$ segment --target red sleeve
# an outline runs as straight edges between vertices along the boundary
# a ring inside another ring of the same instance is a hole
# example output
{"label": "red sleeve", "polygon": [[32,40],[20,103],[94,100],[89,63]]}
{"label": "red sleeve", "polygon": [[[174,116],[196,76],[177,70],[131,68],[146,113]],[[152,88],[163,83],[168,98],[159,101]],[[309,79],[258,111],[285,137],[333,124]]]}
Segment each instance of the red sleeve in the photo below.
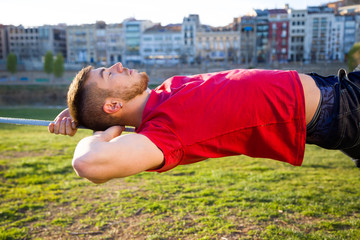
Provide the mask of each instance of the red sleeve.
{"label": "red sleeve", "polygon": [[163,152],[164,156],[164,163],[160,169],[150,170],[147,171],[155,171],[161,173],[169,170],[175,167],[180,163],[182,159],[184,154],[182,145],[179,139],[174,132],[166,126],[160,124],[162,123],[147,122],[139,133],[147,137]]}

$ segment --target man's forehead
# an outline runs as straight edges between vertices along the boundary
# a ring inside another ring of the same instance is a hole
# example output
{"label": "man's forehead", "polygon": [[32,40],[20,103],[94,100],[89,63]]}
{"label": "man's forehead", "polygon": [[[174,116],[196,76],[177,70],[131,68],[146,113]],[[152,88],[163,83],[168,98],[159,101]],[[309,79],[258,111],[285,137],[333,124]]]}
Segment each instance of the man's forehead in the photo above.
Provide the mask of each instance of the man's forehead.
{"label": "man's forehead", "polygon": [[99,73],[101,69],[102,68],[96,68],[98,69],[93,69],[91,70],[88,78],[86,82],[88,84],[95,82],[97,82],[98,81],[100,76],[99,77]]}

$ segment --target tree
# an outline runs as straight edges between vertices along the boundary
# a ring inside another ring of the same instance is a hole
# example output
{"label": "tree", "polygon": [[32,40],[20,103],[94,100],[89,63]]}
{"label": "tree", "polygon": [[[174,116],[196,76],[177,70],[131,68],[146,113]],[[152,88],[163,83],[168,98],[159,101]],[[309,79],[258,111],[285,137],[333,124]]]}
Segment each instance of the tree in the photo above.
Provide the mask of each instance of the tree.
{"label": "tree", "polygon": [[7,70],[11,73],[13,74],[16,73],[17,69],[17,58],[15,54],[14,53],[10,53],[7,57]]}
{"label": "tree", "polygon": [[48,73],[46,74],[51,74],[53,71],[53,64],[54,66],[53,59],[53,55],[51,51],[48,51],[45,56],[44,63],[44,72]]}
{"label": "tree", "polygon": [[62,77],[64,72],[64,59],[61,53],[58,53],[56,59],[55,59],[53,68],[54,74],[57,77]]}
{"label": "tree", "polygon": [[360,63],[360,42],[356,43],[355,43],[353,47],[352,47],[348,53],[348,68],[350,72],[354,70]]}

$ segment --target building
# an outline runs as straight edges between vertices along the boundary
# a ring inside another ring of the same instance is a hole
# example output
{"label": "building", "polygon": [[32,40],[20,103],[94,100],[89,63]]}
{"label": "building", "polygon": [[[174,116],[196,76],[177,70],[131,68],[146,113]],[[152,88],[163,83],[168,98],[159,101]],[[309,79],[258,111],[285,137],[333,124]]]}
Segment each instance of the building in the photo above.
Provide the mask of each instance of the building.
{"label": "building", "polygon": [[200,22],[199,15],[193,14],[188,17],[184,17],[182,25],[182,31],[184,43],[183,44],[183,55],[182,57],[184,62],[190,63],[194,63],[195,62],[196,52],[196,35],[201,25]]}
{"label": "building", "polygon": [[107,65],[107,40],[106,23],[103,21],[97,21],[95,25],[95,43],[96,59],[96,63],[103,66]]}
{"label": "building", "polygon": [[239,58],[240,49],[239,45],[240,41],[240,36],[239,31],[235,30],[230,26],[221,28],[216,28],[203,25],[198,31],[196,35],[196,62],[199,63],[218,62],[237,63]]}
{"label": "building", "polygon": [[307,7],[308,15],[306,25],[305,39],[304,50],[304,58],[306,62],[322,62],[330,60],[331,52],[331,34],[332,26],[334,15],[334,10],[325,6],[318,6],[314,7]]}
{"label": "building", "polygon": [[18,62],[24,64],[26,69],[42,68],[43,57],[45,56],[46,52],[51,51],[55,55],[60,52],[66,58],[66,48],[65,27],[60,25],[56,26],[50,26],[46,25],[39,27],[30,27],[26,28],[21,25],[19,26],[6,26],[7,39],[7,43],[9,47],[8,52],[14,53],[17,56]]}
{"label": "building", "polygon": [[141,37],[144,31],[154,25],[151,21],[131,19],[128,19],[123,22],[125,42],[125,52],[123,62],[125,65],[134,64],[141,64],[142,60],[142,55],[141,57],[140,51]]}
{"label": "building", "polygon": [[352,48],[355,43],[356,37],[356,20],[355,15],[345,15],[344,18],[344,33],[343,37],[344,47],[344,53],[347,54],[351,48]]}
{"label": "building", "polygon": [[249,64],[254,64],[256,59],[256,26],[257,22],[256,21],[256,17],[252,16],[242,16],[240,22],[240,63],[248,65]]}
{"label": "building", "polygon": [[254,14],[256,17],[256,62],[259,63],[264,63],[268,61],[270,56],[269,54],[270,50],[269,41],[269,29],[268,10],[266,9],[264,10],[254,10]]}
{"label": "building", "polygon": [[304,49],[305,31],[307,15],[307,9],[301,10],[290,9],[289,12],[289,48],[288,57],[289,61],[294,62],[302,62],[304,58]]}
{"label": "building", "polygon": [[287,9],[269,9],[268,12],[269,18],[268,16],[269,24],[269,34],[270,56],[270,63],[284,63],[288,61],[288,53],[289,45],[288,41],[289,37],[289,21]]}
{"label": "building", "polygon": [[125,48],[124,33],[122,24],[107,24],[106,29],[106,48],[107,46],[106,54],[107,62],[111,65],[115,64],[117,62],[122,62],[124,54]]}
{"label": "building", "polygon": [[80,63],[82,64],[95,63],[97,59],[96,51],[95,47],[96,33],[96,28],[95,24],[84,24],[80,25],[67,26],[66,32],[67,40],[67,63]]}
{"label": "building", "polygon": [[141,50],[140,52],[143,59],[142,61],[144,64],[155,65],[153,64],[166,65],[172,65],[180,63],[181,51],[183,43],[183,37],[181,29],[181,24],[175,24],[166,26],[162,26],[158,24],[144,31],[142,35],[141,46]]}
{"label": "building", "polygon": [[30,28],[25,28],[21,25],[17,27],[15,26],[7,26],[7,30],[8,36],[7,40],[9,45],[9,52],[14,53],[17,57],[18,62],[33,61],[40,61],[41,59],[39,44],[38,27]]}
{"label": "building", "polygon": [[338,15],[333,17],[330,44],[331,44],[330,49],[330,54],[329,59],[333,61],[344,61],[344,25],[345,17],[343,16]]}
{"label": "building", "polygon": [[6,26],[2,25],[0,25],[0,61],[5,60],[6,60],[8,53],[7,31]]}
{"label": "building", "polygon": [[64,25],[55,25],[57,26],[49,25],[46,25],[38,27],[38,38],[39,42],[40,54],[41,56],[45,56],[46,52],[50,51],[51,52],[52,52],[54,56],[58,54],[59,53],[65,58],[67,58],[66,43],[66,26]]}
{"label": "building", "polygon": [[356,43],[360,42],[360,14],[355,16],[356,24],[356,35],[355,42],[358,42]]}

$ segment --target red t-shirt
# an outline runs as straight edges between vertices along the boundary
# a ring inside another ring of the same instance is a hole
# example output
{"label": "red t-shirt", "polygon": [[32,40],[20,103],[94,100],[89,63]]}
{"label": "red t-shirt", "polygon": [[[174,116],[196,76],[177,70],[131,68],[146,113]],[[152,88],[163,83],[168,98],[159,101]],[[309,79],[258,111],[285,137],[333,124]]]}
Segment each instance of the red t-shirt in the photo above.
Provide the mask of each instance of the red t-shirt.
{"label": "red t-shirt", "polygon": [[135,132],[145,135],[163,152],[165,159],[164,165],[155,171],[162,172],[170,170],[180,164],[187,164],[197,162],[205,159],[244,154],[252,157],[269,158],[287,162],[293,165],[301,166],[304,155],[306,132],[304,92],[298,74],[294,71],[254,70],[234,70],[190,76],[174,76],[152,91],[144,110],[142,122]]}

